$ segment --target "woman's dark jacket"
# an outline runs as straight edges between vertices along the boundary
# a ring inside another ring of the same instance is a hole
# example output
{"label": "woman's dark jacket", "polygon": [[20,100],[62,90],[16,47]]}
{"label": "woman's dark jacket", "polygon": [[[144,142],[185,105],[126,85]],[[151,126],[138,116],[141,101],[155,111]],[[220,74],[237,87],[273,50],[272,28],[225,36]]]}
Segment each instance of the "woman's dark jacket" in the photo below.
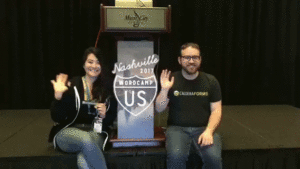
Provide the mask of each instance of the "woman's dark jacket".
{"label": "woman's dark jacket", "polygon": [[[94,119],[95,115],[88,115],[88,106],[82,104],[84,97],[84,92],[83,83],[80,77],[75,77],[70,81],[71,85],[68,89],[63,95],[61,100],[54,99],[50,107],[51,117],[55,124],[52,128],[49,135],[49,142],[52,142],[56,134],[62,129],[67,127],[71,127],[75,124],[92,124]],[[105,92],[109,92],[105,95],[108,95],[109,105],[106,105],[108,109],[106,116],[103,120],[103,124],[102,131],[108,132],[109,128],[112,124],[116,117],[117,113],[117,103],[109,89],[106,89]],[[90,112],[95,113],[96,109],[92,106],[90,106]]]}

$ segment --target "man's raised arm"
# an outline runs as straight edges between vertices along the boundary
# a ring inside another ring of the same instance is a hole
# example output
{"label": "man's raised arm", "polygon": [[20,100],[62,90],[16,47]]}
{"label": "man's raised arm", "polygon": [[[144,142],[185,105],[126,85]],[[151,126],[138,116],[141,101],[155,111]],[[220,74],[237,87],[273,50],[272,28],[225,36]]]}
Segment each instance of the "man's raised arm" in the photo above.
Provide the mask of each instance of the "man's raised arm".
{"label": "man's raised arm", "polygon": [[168,93],[171,87],[173,86],[174,82],[174,77],[171,78],[171,81],[169,80],[171,72],[172,71],[164,70],[163,70],[160,77],[161,86],[161,90],[157,98],[156,99],[155,104],[155,108],[157,112],[161,112],[165,110],[169,102],[168,95]]}

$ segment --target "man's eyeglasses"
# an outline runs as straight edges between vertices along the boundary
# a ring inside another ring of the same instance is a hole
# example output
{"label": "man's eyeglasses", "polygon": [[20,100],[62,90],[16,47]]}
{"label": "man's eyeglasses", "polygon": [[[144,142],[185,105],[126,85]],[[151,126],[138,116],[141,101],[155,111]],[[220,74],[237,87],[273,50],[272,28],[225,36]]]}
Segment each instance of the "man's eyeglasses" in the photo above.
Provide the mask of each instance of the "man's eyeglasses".
{"label": "man's eyeglasses", "polygon": [[192,61],[199,61],[200,60],[200,56],[181,56],[184,60],[189,61],[192,59],[194,60]]}

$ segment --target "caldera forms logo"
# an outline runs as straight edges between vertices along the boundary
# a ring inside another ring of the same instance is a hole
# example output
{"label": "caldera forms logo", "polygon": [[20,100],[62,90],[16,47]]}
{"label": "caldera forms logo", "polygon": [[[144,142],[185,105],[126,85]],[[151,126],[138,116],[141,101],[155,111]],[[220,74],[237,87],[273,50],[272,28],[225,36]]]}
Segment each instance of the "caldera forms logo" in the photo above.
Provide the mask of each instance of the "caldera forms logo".
{"label": "caldera forms logo", "polygon": [[180,94],[180,92],[176,90],[174,92],[174,96],[179,96]]}

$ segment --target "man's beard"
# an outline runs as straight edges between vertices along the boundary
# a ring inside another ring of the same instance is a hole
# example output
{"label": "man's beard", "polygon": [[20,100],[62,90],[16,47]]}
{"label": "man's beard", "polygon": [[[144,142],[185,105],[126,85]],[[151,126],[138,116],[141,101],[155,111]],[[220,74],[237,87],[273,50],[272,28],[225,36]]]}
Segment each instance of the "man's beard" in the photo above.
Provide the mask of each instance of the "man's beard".
{"label": "man's beard", "polygon": [[[200,65],[190,64],[191,65],[183,66],[182,67],[186,73],[190,74],[188,75],[192,75],[196,73],[197,73],[198,69],[199,71]],[[190,71],[188,67],[190,66],[194,66],[194,71]]]}

